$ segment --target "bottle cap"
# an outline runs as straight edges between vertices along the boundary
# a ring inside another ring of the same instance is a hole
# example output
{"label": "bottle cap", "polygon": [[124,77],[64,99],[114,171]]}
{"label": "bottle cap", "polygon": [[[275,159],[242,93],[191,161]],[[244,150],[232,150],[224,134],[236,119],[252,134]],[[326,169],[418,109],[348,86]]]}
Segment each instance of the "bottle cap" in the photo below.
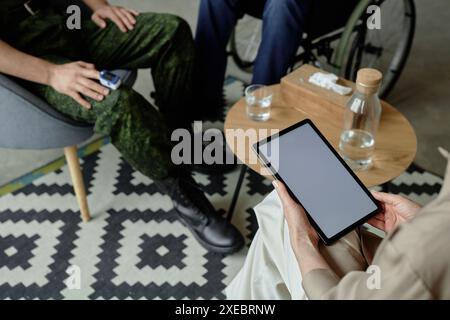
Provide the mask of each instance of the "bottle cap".
{"label": "bottle cap", "polygon": [[360,91],[369,93],[373,93],[377,91],[380,85],[383,76],[381,72],[375,69],[371,68],[361,68],[357,73],[357,77],[356,81],[357,89]]}

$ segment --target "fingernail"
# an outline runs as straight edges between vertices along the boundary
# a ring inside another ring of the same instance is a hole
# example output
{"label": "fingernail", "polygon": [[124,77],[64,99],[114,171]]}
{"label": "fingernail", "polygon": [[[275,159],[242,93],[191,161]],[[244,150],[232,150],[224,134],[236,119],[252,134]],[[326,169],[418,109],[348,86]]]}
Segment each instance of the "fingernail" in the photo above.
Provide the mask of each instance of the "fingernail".
{"label": "fingernail", "polygon": [[272,184],[274,187],[275,188],[277,189],[278,187],[277,181],[275,179],[274,181],[273,179]]}

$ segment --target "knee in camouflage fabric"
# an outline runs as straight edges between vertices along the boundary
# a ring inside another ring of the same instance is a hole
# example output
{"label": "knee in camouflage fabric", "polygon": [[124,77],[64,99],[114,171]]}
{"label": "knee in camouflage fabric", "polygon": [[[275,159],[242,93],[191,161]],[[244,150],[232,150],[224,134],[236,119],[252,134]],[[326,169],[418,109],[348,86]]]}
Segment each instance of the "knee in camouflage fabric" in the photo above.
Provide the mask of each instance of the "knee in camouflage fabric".
{"label": "knee in camouflage fabric", "polygon": [[[146,99],[130,88],[124,87],[112,92],[101,102],[91,100],[92,110],[85,109],[69,97],[59,93],[49,86],[28,83],[29,88],[58,110],[77,120],[95,124],[95,132],[110,135],[113,143],[133,167],[153,179],[162,179],[172,174],[173,166],[170,157],[171,145],[167,122],[171,128],[188,123],[191,102],[194,58],[194,46],[191,32],[187,23],[179,17],[167,14],[143,13],[138,16],[135,29],[124,34],[110,21],[105,29],[100,29],[90,20],[82,21],[82,31],[73,31],[65,29],[64,16],[49,8],[18,23],[16,28],[2,29],[1,37],[19,50],[38,56],[56,63],[66,63],[77,60],[81,60],[95,64],[98,69],[143,68],[150,68],[156,89],[155,100],[161,113],[156,110]],[[23,5],[23,0],[9,0],[0,10],[0,16],[7,16],[9,10]]]}

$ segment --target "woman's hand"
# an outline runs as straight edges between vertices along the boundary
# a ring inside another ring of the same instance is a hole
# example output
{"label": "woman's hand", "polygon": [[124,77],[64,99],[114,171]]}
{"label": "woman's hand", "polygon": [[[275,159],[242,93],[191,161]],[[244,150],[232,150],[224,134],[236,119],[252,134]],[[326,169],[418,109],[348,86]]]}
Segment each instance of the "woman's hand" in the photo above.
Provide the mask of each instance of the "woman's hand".
{"label": "woman's hand", "polygon": [[136,23],[135,17],[139,15],[139,13],[132,9],[105,4],[97,8],[96,8],[91,18],[99,27],[103,29],[107,26],[107,19],[111,20],[122,32],[127,32],[133,30]]}
{"label": "woman's hand", "polygon": [[96,70],[94,65],[81,61],[57,65],[52,65],[50,69],[49,84],[52,88],[61,93],[71,97],[82,106],[90,110],[91,106],[90,103],[83,98],[82,95],[89,97],[97,101],[102,101],[105,96],[109,94],[109,90],[93,80],[99,80],[99,71]]}
{"label": "woman's hand", "polygon": [[291,198],[284,184],[279,181],[274,181],[273,184],[281,200],[286,221],[288,226],[291,245],[295,256],[299,265],[300,271],[303,276],[315,269],[331,269],[319,251],[319,236],[310,223],[303,208]]}
{"label": "woman's hand", "polygon": [[401,196],[380,192],[372,191],[373,196],[379,201],[380,201],[383,207],[383,211],[370,219],[368,223],[373,226],[388,233],[395,229],[398,225],[414,218],[421,208],[420,205],[412,201]]}
{"label": "woman's hand", "polygon": [[273,184],[277,192],[282,203],[284,215],[288,225],[291,243],[294,249],[302,245],[311,246],[317,249],[320,238],[317,233],[310,223],[302,206],[300,205],[291,198],[284,184],[279,181],[274,181]]}

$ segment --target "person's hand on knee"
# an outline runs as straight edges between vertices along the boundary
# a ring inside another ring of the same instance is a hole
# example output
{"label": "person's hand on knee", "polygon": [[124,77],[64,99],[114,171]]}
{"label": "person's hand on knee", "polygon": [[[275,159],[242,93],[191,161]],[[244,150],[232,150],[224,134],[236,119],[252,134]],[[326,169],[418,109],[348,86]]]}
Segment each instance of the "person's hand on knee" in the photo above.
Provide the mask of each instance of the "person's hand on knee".
{"label": "person's hand on knee", "polygon": [[107,19],[111,20],[122,32],[127,32],[133,30],[136,23],[136,17],[140,14],[135,10],[131,9],[117,6],[113,6],[105,3],[97,7],[92,8],[94,12],[91,18],[99,27],[103,29],[107,26]]}
{"label": "person's hand on knee", "polygon": [[100,102],[109,94],[109,90],[93,80],[99,80],[100,75],[93,64],[80,61],[75,62],[57,65],[58,64],[52,65],[49,75],[49,85],[58,92],[71,97],[78,103],[85,108],[90,109],[92,105],[83,97],[88,97]]}
{"label": "person's hand on knee", "polygon": [[390,232],[396,228],[400,224],[410,220],[415,217],[422,207],[414,202],[399,195],[390,194],[376,191],[372,191],[373,196],[379,201],[380,201],[383,207],[383,211],[371,218],[368,222],[372,226],[386,232]]}

